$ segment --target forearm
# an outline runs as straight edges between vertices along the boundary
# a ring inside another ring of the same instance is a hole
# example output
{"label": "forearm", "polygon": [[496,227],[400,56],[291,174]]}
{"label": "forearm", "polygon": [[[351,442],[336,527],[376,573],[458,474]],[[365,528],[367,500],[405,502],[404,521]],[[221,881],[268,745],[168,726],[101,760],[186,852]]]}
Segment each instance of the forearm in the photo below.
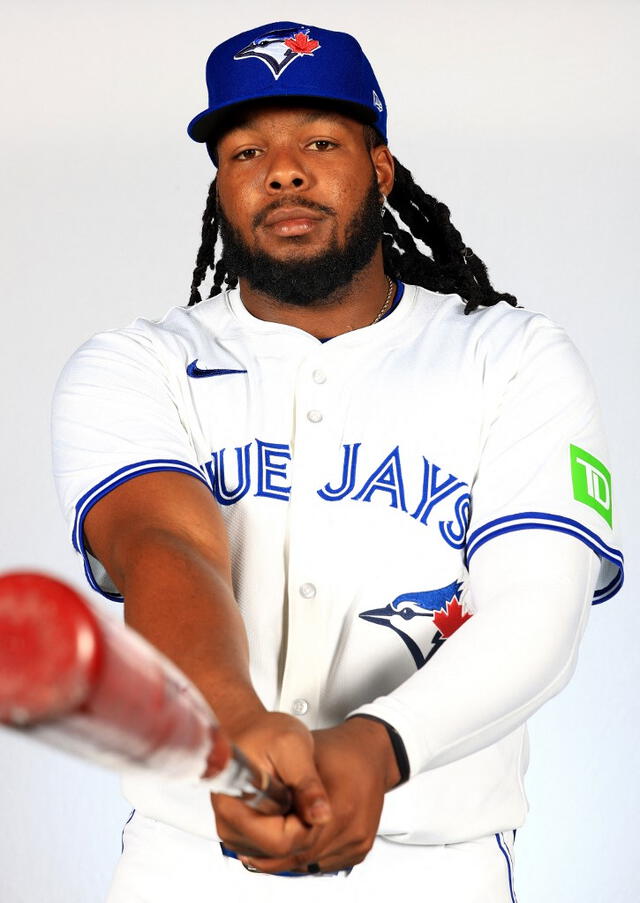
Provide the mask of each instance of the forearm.
{"label": "forearm", "polygon": [[478,552],[471,577],[472,593],[478,612],[448,639],[431,662],[394,691],[357,710],[380,717],[394,726],[403,738],[413,773],[447,764],[493,744],[517,728],[547,700],[564,688],[575,668],[578,646],[585,626],[598,567],[596,555],[570,537],[541,535],[530,538],[526,559],[519,554],[524,545],[516,536],[504,537],[482,556]]}
{"label": "forearm", "polygon": [[249,653],[245,628],[232,591],[230,572],[227,563],[207,556],[194,545],[166,532],[155,530],[146,532],[123,558],[120,581],[125,601],[125,620],[185,672],[205,696],[225,729],[233,736],[253,714],[264,709],[252,686],[249,668]]}

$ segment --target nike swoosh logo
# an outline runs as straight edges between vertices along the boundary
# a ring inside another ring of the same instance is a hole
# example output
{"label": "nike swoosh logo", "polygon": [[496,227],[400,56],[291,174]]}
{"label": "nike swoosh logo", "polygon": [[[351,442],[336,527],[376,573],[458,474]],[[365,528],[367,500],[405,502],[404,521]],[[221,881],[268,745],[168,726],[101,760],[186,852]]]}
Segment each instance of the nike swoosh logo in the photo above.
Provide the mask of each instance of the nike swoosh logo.
{"label": "nike swoosh logo", "polygon": [[187,366],[186,371],[188,376],[194,378],[203,378],[238,373],[247,373],[247,370],[235,369],[222,369],[218,368],[214,369],[200,369],[197,365],[197,358]]}

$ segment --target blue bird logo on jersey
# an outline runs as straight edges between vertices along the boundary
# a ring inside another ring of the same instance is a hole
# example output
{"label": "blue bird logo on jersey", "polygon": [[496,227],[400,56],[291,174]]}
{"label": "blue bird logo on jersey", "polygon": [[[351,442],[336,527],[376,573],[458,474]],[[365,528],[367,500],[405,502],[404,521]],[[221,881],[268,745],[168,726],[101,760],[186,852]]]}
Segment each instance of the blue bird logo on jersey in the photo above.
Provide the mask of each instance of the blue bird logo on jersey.
{"label": "blue bird logo on jersey", "polygon": [[264,33],[234,55],[234,60],[240,60],[250,58],[256,58],[262,60],[267,66],[276,80],[293,61],[303,56],[312,56],[314,52],[320,48],[320,43],[309,36],[310,29],[300,25],[298,29],[278,29]]}
{"label": "blue bird logo on jersey", "polygon": [[[360,613],[359,617],[372,623],[386,626],[400,636],[411,654],[418,669],[424,666],[446,639],[450,636],[472,616],[470,612],[464,612],[459,600],[463,584],[457,581],[439,589],[406,593],[398,596],[386,606]],[[431,619],[436,628],[435,635],[425,629],[425,618]]]}

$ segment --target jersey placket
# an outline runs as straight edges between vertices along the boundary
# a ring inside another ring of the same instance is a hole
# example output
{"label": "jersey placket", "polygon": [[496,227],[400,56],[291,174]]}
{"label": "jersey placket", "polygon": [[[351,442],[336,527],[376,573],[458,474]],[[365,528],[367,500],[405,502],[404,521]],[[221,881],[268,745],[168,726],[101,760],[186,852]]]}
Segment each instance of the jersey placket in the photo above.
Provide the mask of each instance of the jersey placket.
{"label": "jersey placket", "polygon": [[333,638],[328,635],[331,629],[328,613],[332,600],[328,598],[326,549],[330,515],[317,494],[331,449],[335,444],[336,424],[334,394],[337,388],[326,361],[325,348],[317,348],[303,361],[298,371],[295,384],[292,444],[292,486],[288,515],[287,546],[288,552],[287,585],[286,650],[279,707],[301,718],[311,728],[322,726],[320,702],[325,673],[330,657],[327,650]]}

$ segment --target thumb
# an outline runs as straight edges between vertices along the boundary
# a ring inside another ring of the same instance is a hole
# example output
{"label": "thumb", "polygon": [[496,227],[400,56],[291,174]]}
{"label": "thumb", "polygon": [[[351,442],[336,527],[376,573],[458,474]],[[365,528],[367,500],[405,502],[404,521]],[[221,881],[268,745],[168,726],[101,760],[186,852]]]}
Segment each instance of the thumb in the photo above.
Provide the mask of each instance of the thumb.
{"label": "thumb", "polygon": [[332,813],[327,794],[323,784],[315,768],[311,765],[296,783],[290,786],[293,795],[294,809],[302,820],[310,825],[320,825],[325,824],[330,820]]}

